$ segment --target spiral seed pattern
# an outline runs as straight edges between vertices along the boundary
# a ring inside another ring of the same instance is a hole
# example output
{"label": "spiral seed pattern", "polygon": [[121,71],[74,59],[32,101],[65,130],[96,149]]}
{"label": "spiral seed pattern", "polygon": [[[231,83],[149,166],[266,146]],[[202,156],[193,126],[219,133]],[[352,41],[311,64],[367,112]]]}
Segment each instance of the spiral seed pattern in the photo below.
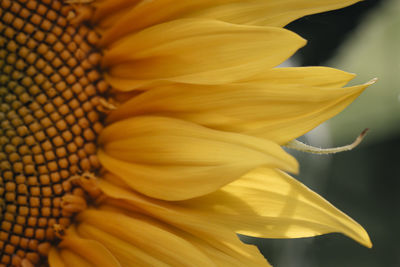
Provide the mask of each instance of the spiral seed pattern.
{"label": "spiral seed pattern", "polygon": [[102,129],[102,117],[98,110],[99,96],[107,90],[107,86],[98,67],[101,55],[94,47],[100,36],[83,23],[79,25],[71,25],[70,17],[76,15],[69,5],[57,0],[1,0],[0,19],[0,210],[0,266],[18,266],[24,260],[36,265],[42,264],[51,242],[56,242],[54,226],[66,227],[70,224],[73,214],[62,209],[62,197],[66,194],[82,194],[70,181],[72,176],[85,172],[96,172],[99,166],[96,156],[96,136]]}

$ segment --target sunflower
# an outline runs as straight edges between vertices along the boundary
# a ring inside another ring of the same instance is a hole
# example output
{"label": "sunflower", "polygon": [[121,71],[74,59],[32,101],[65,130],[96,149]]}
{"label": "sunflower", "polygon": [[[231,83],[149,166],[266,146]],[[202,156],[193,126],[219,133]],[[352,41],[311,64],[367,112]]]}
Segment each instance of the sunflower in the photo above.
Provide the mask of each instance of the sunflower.
{"label": "sunflower", "polygon": [[326,67],[274,68],[305,44],[305,40],[284,28],[287,23],[305,15],[339,8],[358,2],[354,0],[190,0],[2,0],[0,14],[0,202],[1,216],[0,233],[0,266],[111,266],[270,266],[255,247],[241,243],[236,234],[267,238],[293,238],[313,236],[338,231],[370,248],[371,243],[364,228],[286,173],[298,173],[298,162],[281,148],[345,108],[370,84],[344,87],[355,75]]}

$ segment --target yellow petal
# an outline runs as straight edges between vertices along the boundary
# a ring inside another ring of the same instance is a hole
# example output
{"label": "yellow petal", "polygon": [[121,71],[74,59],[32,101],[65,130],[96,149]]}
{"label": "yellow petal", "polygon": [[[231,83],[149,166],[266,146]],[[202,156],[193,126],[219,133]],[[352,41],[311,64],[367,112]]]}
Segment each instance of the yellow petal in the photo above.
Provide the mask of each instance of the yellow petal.
{"label": "yellow petal", "polygon": [[[187,240],[208,256],[216,266],[235,266],[239,267],[243,266],[252,267],[271,267],[268,262],[260,253],[258,249],[254,246],[245,244],[240,242],[236,234],[228,230],[217,227],[207,232],[200,238],[182,231],[181,236]],[[231,251],[225,253],[223,249],[214,247],[216,242],[209,242],[208,238],[219,238],[220,246],[224,243],[231,243]]]}
{"label": "yellow petal", "polygon": [[[109,83],[119,90],[125,91],[132,90],[138,85],[151,84],[163,81],[197,84],[220,84],[240,80],[256,74],[262,70],[271,68],[279,64],[289,57],[299,48],[305,44],[305,40],[291,32],[281,28],[236,25],[213,20],[195,19],[182,19],[154,26],[137,33],[128,36],[105,51],[102,64],[108,69],[106,77]],[[119,79],[123,79],[124,83],[115,82]]]}
{"label": "yellow petal", "polygon": [[250,0],[246,1],[230,1],[232,2],[224,5],[216,5],[202,9],[198,9],[185,16],[208,18],[216,19],[232,23],[252,25],[262,25],[282,27],[295,20],[301,17],[308,15],[341,8],[359,2],[360,0],[284,0],[274,0],[270,1],[260,0]]}
{"label": "yellow petal", "polygon": [[66,267],[96,267],[96,266],[91,264],[79,255],[76,253],[72,252],[69,250],[60,250],[60,255]]}
{"label": "yellow petal", "polygon": [[238,178],[255,167],[262,166],[276,167],[294,172],[298,171],[296,160],[284,151],[276,144],[267,140],[238,134],[216,131],[184,121],[170,118],[143,116],[120,121],[105,128],[98,139],[102,147],[98,153],[99,159],[105,169],[122,179],[134,189],[147,195],[158,198],[170,200],[180,200],[200,196],[214,191],[226,184]]}
{"label": "yellow petal", "polygon": [[288,67],[284,68],[276,68],[258,73],[258,75],[254,76],[247,80],[241,82],[252,82],[256,81],[263,82],[261,81],[269,82],[273,84],[301,84],[314,87],[332,88],[341,87],[345,86],[351,80],[357,76],[355,74],[328,67]]}
{"label": "yellow petal", "polygon": [[79,224],[77,228],[80,234],[84,237],[93,239],[99,242],[108,248],[118,260],[123,267],[138,266],[156,266],[165,267],[170,266],[165,263],[159,260],[152,255],[151,251],[145,251],[140,249],[128,242],[126,242],[119,238],[115,236],[88,224],[83,223]]}
{"label": "yellow petal", "polygon": [[[151,26],[157,24],[183,17],[198,17],[216,19],[234,23],[238,23],[260,25],[283,26],[292,21],[303,16],[340,8],[351,5],[359,0],[326,0],[322,1],[316,0],[272,0],[268,1],[262,0],[193,0],[189,1],[185,0],[170,0],[142,1],[137,6],[134,0],[129,6],[121,4],[128,2],[125,0],[119,0],[114,4],[115,1],[109,0],[104,3],[105,8],[101,8],[93,15],[103,28],[107,29],[104,35],[103,43],[108,44],[128,34]],[[115,18],[114,23],[104,23],[110,21],[110,16]]]}
{"label": "yellow petal", "polygon": [[358,96],[370,83],[363,85],[345,88],[341,87],[351,79],[353,75],[334,69],[318,67],[308,68],[281,68],[273,69],[259,76],[255,77],[253,81],[246,81],[217,86],[191,85],[177,84],[161,86],[143,93],[126,102],[107,117],[110,122],[145,114],[150,114],[174,117],[193,122],[214,129],[249,134],[275,141],[280,144],[285,144],[289,141],[298,137],[340,112]]}
{"label": "yellow petal", "polygon": [[66,267],[63,261],[59,252],[55,247],[51,247],[50,252],[49,250],[48,261],[50,267]]}
{"label": "yellow petal", "polygon": [[167,222],[195,235],[206,236],[207,241],[216,246],[215,239],[221,239],[227,228],[233,231],[247,235],[268,238],[290,238],[307,237],[334,232],[340,232],[370,248],[371,243],[367,233],[361,226],[321,197],[291,177],[279,171],[264,169],[258,169],[214,193],[204,197],[179,202],[169,203],[148,198],[103,180],[98,184],[106,194],[114,198],[128,201],[132,207],[140,207],[143,212]]}
{"label": "yellow petal", "polygon": [[270,238],[289,238],[306,237],[333,232],[340,232],[368,247],[372,246],[366,231],[357,223],[320,196],[303,185],[295,179],[282,172],[263,168],[251,172],[240,179],[226,186],[216,193],[197,199],[186,201],[190,208],[199,210],[212,209],[212,211],[206,211],[214,214],[216,219],[229,225],[239,233],[252,236]]}
{"label": "yellow petal", "polygon": [[[214,266],[208,257],[202,253],[195,247],[191,244],[177,235],[169,231],[167,226],[164,227],[154,220],[139,215],[136,217],[124,215],[119,211],[115,212],[103,210],[86,210],[79,214],[77,218],[81,226],[78,227],[78,232],[81,234],[91,235],[84,230],[88,228],[82,228],[82,225],[88,225],[97,228],[139,248],[144,251],[151,251],[151,255],[163,262],[172,266]],[[96,236],[90,236],[90,238],[96,239]],[[104,243],[105,246],[109,246],[109,243]]]}
{"label": "yellow petal", "polygon": [[[164,113],[173,116],[182,116],[181,113],[194,113],[199,109],[203,112],[207,112],[206,108],[218,109],[220,103],[214,107],[207,102],[209,101],[214,102],[223,94],[234,92],[239,92],[251,90],[259,94],[264,101],[276,101],[280,100],[284,101],[293,94],[292,101],[301,97],[311,97],[315,103],[317,100],[324,101],[332,99],[331,93],[337,96],[343,95],[347,89],[340,92],[325,89],[333,88],[337,90],[347,84],[356,75],[328,67],[296,67],[294,68],[274,68],[242,81],[223,85],[200,85],[176,84],[160,85],[146,92],[139,95],[128,96],[124,101],[128,101],[120,106],[107,117],[108,122],[111,122],[143,114],[160,114]],[[225,102],[232,101],[232,105],[236,103],[231,97],[226,97]],[[245,97],[242,102],[251,100],[253,98]],[[207,101],[198,101],[198,96]],[[283,87],[291,87],[288,89]]]}
{"label": "yellow petal", "polygon": [[121,19],[128,11],[134,8],[137,4],[141,2],[141,0],[95,0],[92,4],[95,8],[91,21],[96,24],[96,26],[104,30],[104,29],[109,28],[116,24],[117,21]]}
{"label": "yellow petal", "polygon": [[92,266],[98,266],[119,267],[121,266],[112,254],[103,245],[96,241],[80,238],[77,236],[66,234],[68,235],[64,236],[58,247],[64,250],[68,250],[69,252],[73,253],[82,258]]}
{"label": "yellow petal", "polygon": [[349,105],[369,86],[376,82],[373,80],[362,85],[345,88],[342,92],[347,89],[346,93],[342,97],[324,104],[321,108],[312,110],[299,115],[300,116],[291,117],[283,121],[278,120],[264,127],[261,123],[255,127],[255,129],[251,129],[245,132],[247,134],[267,138],[283,145],[292,140],[308,132],[323,122],[335,116],[342,111]]}
{"label": "yellow petal", "polygon": [[[154,25],[178,18],[184,14],[194,10],[205,8],[221,3],[227,3],[239,0],[222,0],[218,1],[212,0],[194,0],[190,1],[182,0],[159,0],[155,1],[141,1],[140,5],[131,6],[126,9],[120,8],[118,7],[111,11],[104,9],[100,10],[99,14],[95,12],[94,17],[98,18],[98,21],[102,27],[104,16],[109,16],[115,13],[118,15],[116,21],[111,25],[107,24],[102,28],[107,30],[103,36],[102,44],[107,45],[130,33],[138,31]],[[113,0],[109,0],[103,5],[113,6]]]}
{"label": "yellow petal", "polygon": [[[124,210],[125,215],[131,214],[132,217],[137,216],[137,211],[143,212],[156,219],[168,226],[169,231],[173,232],[183,238],[196,247],[206,255],[218,266],[269,266],[267,262],[261,255],[256,247],[243,244],[238,238],[236,234],[228,228],[223,226],[207,222],[203,224],[203,220],[207,220],[207,216],[203,217],[199,220],[193,216],[193,211],[186,211],[181,210],[182,215],[169,207],[169,203],[148,198],[130,191],[123,189],[121,185],[117,186],[102,179],[99,184],[106,194],[111,197],[115,198],[115,200],[108,198],[104,203],[118,208],[116,211]],[[98,240],[98,236],[94,239]],[[161,205],[156,204],[161,202]]]}

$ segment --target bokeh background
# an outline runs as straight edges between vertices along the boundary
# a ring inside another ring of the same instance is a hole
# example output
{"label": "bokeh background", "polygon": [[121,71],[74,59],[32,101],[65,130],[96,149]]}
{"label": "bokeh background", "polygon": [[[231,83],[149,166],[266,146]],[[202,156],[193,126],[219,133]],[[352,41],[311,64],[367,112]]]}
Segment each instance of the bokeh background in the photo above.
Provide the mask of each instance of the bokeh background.
{"label": "bokeh background", "polygon": [[277,267],[359,267],[400,267],[400,72],[400,0],[366,0],[347,8],[305,17],[290,24],[287,28],[294,31],[309,41],[291,60],[289,64],[311,66],[321,65],[339,68],[357,74],[354,84],[366,82],[378,76],[378,82],[367,90],[346,110],[336,117],[301,138],[306,143],[320,147],[342,146],[350,143],[366,128],[370,129],[363,143],[353,151],[330,155],[313,155],[290,151],[300,160],[301,172],[297,178],[361,224],[370,234],[374,247],[370,249],[364,247],[346,237],[339,234],[331,234],[319,237],[290,240],[261,239],[243,238],[244,242],[255,243],[272,264]]}

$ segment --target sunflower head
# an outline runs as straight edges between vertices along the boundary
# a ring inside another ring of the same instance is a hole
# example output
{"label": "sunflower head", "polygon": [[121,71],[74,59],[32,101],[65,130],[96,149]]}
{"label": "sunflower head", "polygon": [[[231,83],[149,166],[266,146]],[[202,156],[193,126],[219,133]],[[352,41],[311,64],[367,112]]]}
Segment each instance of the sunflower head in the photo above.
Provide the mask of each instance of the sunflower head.
{"label": "sunflower head", "polygon": [[[285,24],[304,15],[342,7],[357,1],[337,0],[316,1],[302,0],[251,0],[194,1],[182,0],[93,0],[1,0],[0,8],[0,266],[50,266],[54,267],[87,266],[224,266],[262,266],[268,264],[255,248],[242,244],[235,233],[274,238],[295,238],[334,232],[341,232],[370,247],[368,235],[359,225],[284,172],[298,172],[298,162],[281,147],[339,112],[354,100],[369,84],[342,88],[354,75],[328,68],[274,68],[305,44],[304,39],[283,28]],[[164,243],[161,247],[154,239]]]}

